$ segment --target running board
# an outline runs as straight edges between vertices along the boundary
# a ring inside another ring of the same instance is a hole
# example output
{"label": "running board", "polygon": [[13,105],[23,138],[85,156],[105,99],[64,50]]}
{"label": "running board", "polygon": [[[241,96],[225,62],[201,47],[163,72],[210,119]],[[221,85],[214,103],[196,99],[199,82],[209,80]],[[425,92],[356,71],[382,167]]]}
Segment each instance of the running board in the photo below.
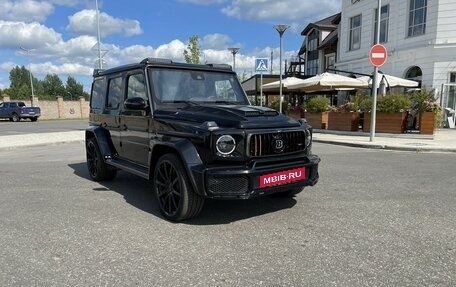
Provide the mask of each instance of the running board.
{"label": "running board", "polygon": [[116,158],[117,159],[107,159],[106,162],[108,164],[119,169],[124,170],[130,173],[137,175],[146,179],[149,179],[149,169],[145,167],[132,163],[128,161]]}

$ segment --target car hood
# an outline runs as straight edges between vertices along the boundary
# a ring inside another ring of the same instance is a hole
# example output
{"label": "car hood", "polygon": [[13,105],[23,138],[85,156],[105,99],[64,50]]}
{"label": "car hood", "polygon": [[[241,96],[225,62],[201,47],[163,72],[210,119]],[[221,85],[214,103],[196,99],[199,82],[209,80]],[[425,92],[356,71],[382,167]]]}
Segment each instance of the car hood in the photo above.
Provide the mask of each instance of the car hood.
{"label": "car hood", "polygon": [[273,109],[266,107],[247,105],[191,105],[181,108],[155,110],[154,117],[161,120],[176,120],[182,122],[190,122],[200,124],[209,121],[216,122],[219,127],[232,128],[275,128],[293,127],[301,125],[297,121],[279,113]]}

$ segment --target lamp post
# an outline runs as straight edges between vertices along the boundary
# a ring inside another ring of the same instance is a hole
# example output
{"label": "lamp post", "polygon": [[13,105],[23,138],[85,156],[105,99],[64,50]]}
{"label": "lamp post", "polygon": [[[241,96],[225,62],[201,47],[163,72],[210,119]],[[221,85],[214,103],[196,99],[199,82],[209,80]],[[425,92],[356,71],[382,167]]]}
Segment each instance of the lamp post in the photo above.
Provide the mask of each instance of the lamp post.
{"label": "lamp post", "polygon": [[31,89],[31,105],[33,108],[34,104],[34,94],[33,79],[31,69],[30,57],[29,52],[30,54],[31,49],[26,49],[22,46],[19,48],[27,53],[28,62],[29,66],[29,73]]}
{"label": "lamp post", "polygon": [[279,103],[280,107],[279,108],[279,112],[282,113],[282,104],[283,100],[282,89],[282,39],[283,33],[291,26],[280,24],[282,25],[277,25],[273,27],[278,31],[280,40],[279,60],[279,85],[280,83],[279,92],[280,99]]}
{"label": "lamp post", "polygon": [[97,46],[98,53],[98,57],[99,69],[103,69],[103,61],[101,53],[101,47],[100,30],[100,26],[99,13],[98,0],[96,0],[96,14],[97,28],[97,32],[98,48]]}
{"label": "lamp post", "polygon": [[228,50],[232,53],[233,57],[233,69],[236,73],[236,71],[235,56],[239,50],[241,48],[234,47],[232,48],[228,48]]}

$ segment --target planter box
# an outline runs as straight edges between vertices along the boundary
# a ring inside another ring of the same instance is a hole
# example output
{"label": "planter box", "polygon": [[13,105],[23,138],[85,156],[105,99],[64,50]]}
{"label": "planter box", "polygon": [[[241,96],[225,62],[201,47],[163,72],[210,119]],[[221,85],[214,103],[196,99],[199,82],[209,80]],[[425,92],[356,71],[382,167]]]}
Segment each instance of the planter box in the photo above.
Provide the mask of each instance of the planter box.
{"label": "planter box", "polygon": [[358,112],[329,112],[328,115],[328,130],[352,131],[358,131],[359,127],[359,122],[360,116]]}
{"label": "planter box", "polygon": [[302,111],[298,110],[292,110],[288,112],[287,111],[287,116],[294,119],[299,119],[304,118],[304,115]]}
{"label": "planter box", "polygon": [[419,118],[419,129],[421,134],[431,134],[431,136],[434,132],[434,113],[432,112],[421,112]]}
{"label": "planter box", "polygon": [[[404,133],[406,128],[406,118],[407,112],[390,113],[386,113],[378,112],[376,114],[376,124],[375,131],[382,133],[392,133],[397,134]],[[363,132],[370,132],[371,117],[371,113],[364,113],[364,117]]]}
{"label": "planter box", "polygon": [[328,125],[328,112],[316,113],[312,113],[306,112],[305,114],[305,118],[310,125],[315,129],[327,129]]}

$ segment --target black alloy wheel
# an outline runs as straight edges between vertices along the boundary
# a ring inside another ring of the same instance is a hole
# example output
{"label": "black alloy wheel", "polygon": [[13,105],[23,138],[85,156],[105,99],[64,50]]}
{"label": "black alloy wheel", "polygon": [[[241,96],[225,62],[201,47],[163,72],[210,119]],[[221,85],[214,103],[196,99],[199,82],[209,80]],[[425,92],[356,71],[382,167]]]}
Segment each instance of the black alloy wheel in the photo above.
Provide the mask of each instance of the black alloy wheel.
{"label": "black alloy wheel", "polygon": [[90,177],[95,181],[111,180],[116,176],[117,170],[108,166],[104,161],[99,147],[95,138],[91,138],[87,140],[86,149],[86,157],[87,165]]}
{"label": "black alloy wheel", "polygon": [[204,198],[195,193],[192,188],[185,170],[181,162],[177,156],[173,154],[166,154],[159,159],[155,167],[153,185],[155,194],[161,211],[165,218],[172,221],[178,221],[191,218],[199,214],[203,206]]}

